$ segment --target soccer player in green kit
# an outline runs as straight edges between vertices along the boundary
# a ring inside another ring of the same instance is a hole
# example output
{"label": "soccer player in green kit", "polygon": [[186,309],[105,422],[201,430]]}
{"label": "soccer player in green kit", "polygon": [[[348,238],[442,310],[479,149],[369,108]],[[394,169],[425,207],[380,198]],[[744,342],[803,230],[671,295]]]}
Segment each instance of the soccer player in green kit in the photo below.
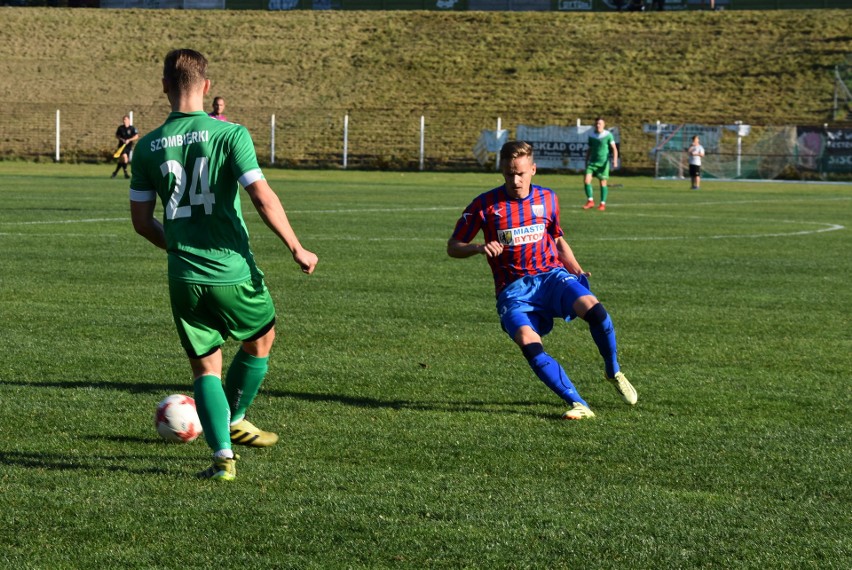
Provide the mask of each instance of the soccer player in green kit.
{"label": "soccer player in green kit", "polygon": [[[192,49],[169,51],[164,62],[162,85],[173,110],[163,125],[141,138],[134,153],[130,195],[131,218],[135,231],[168,253],[168,280],[172,312],[181,343],[188,356],[194,379],[194,395],[206,441],[213,451],[213,466],[197,474],[201,478],[227,481],[235,479],[237,457],[232,450],[232,443],[268,448],[279,440],[276,434],[259,429],[245,419],[246,411],[256,396],[267,371],[269,354],[275,337],[275,308],[249,245],[248,232],[241,214],[239,188],[242,184],[263,221],[282,240],[303,272],[311,275],[318,261],[317,255],[303,248],[291,227],[280,200],[264,178],[259,167],[252,140],[245,126],[214,120],[204,110],[204,97],[210,89],[206,57]],[[221,346],[231,336],[242,343],[222,382],[223,360]],[[164,207],[163,222],[154,217],[158,196]]]}
{"label": "soccer player in green kit", "polygon": [[597,177],[600,182],[601,199],[597,210],[603,211],[606,209],[606,202],[608,194],[608,182],[610,166],[609,156],[612,152],[612,162],[613,168],[617,168],[618,162],[618,150],[611,132],[605,129],[605,120],[599,117],[595,121],[595,132],[589,135],[586,156],[586,166],[584,178],[584,189],[588,200],[582,209],[590,209],[595,208],[592,185],[592,176]]}

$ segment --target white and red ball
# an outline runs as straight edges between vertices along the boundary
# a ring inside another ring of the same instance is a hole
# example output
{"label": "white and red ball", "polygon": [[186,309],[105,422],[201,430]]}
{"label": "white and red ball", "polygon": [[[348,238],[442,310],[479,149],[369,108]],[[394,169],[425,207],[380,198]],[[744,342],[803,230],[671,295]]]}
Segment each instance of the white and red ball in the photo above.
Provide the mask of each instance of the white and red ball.
{"label": "white and red ball", "polygon": [[202,427],[198,416],[194,399],[188,396],[180,394],[173,394],[162,400],[157,407],[155,417],[155,424],[158,434],[164,439],[171,442],[186,443],[193,441],[202,433]]}

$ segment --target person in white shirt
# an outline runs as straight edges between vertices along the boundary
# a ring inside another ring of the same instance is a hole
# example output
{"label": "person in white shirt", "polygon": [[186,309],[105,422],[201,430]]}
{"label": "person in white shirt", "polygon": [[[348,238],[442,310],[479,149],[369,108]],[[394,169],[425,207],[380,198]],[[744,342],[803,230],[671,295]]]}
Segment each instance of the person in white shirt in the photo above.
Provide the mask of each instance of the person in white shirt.
{"label": "person in white shirt", "polygon": [[697,191],[700,187],[700,179],[702,159],[705,154],[704,148],[700,143],[699,137],[697,135],[693,137],[691,146],[686,149],[688,160],[690,175],[692,184],[691,189]]}

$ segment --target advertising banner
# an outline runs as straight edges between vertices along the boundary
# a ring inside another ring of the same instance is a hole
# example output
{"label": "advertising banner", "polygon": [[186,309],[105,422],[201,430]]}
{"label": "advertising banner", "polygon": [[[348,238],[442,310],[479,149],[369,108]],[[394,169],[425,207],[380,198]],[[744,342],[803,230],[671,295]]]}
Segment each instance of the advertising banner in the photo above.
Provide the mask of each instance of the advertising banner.
{"label": "advertising banner", "polygon": [[489,159],[491,153],[499,153],[502,147],[508,141],[508,132],[505,128],[498,130],[482,130],[479,138],[473,150],[474,156],[481,165],[485,165]]}
{"label": "advertising banner", "polygon": [[[535,161],[538,167],[549,169],[564,169],[581,170],[585,169],[585,155],[588,148],[588,139],[590,134],[594,132],[594,127],[590,125],[569,127],[559,126],[552,126],[536,127],[519,124],[516,131],[517,139],[526,141],[533,146],[535,154]],[[620,135],[618,127],[613,127],[608,129],[613,135],[616,145],[620,149]]]}
{"label": "advertising banner", "polygon": [[[715,10],[845,8],[852,6],[852,0],[225,0],[225,5],[230,9],[256,9],[266,7],[271,10],[370,10],[509,11],[622,11],[626,12],[647,11]],[[105,2],[113,7],[138,4],[142,2],[154,3],[163,1],[181,4],[182,0],[72,0],[78,2]]]}
{"label": "advertising banner", "polygon": [[[554,10],[561,11],[656,11],[704,10],[711,9],[711,0],[554,0]],[[712,9],[723,9],[731,6],[731,0],[713,0]]]}
{"label": "advertising banner", "polygon": [[299,9],[314,10],[454,10],[462,10],[467,9],[467,0],[268,0],[268,10],[295,10]]}
{"label": "advertising banner", "polygon": [[796,151],[797,166],[804,169],[813,170],[828,173],[845,173],[852,172],[852,129],[844,128],[827,129],[823,127],[798,126],[796,130]]}
{"label": "advertising banner", "polygon": [[556,9],[559,11],[589,11],[593,10],[593,4],[592,0],[557,0]]}

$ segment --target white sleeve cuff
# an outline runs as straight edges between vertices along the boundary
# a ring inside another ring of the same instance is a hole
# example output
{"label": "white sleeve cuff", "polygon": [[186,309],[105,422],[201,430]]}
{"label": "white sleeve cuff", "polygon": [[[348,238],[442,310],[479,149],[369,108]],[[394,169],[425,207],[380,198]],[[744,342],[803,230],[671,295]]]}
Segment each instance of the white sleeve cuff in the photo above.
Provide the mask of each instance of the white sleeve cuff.
{"label": "white sleeve cuff", "polygon": [[156,192],[151,190],[135,190],[131,188],[129,195],[131,201],[138,202],[148,202],[156,200]]}
{"label": "white sleeve cuff", "polygon": [[249,171],[245,173],[240,177],[238,181],[244,188],[253,183],[264,178],[262,171],[258,168]]}

